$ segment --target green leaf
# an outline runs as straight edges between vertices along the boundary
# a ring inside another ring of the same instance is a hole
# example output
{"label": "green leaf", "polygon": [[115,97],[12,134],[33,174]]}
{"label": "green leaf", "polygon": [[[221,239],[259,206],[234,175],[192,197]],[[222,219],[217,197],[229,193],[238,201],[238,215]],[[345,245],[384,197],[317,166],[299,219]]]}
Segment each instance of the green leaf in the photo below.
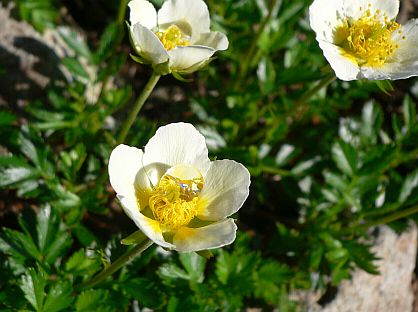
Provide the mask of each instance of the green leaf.
{"label": "green leaf", "polygon": [[91,54],[90,50],[80,34],[73,30],[67,27],[59,27],[58,30],[59,35],[60,35],[67,45],[75,52],[76,52],[77,56],[81,56],[84,57],[89,60],[91,59]]}
{"label": "green leaf", "polygon": [[254,272],[255,284],[255,289],[254,294],[256,297],[265,299],[268,302],[276,303],[278,300],[280,292],[279,286],[287,281],[292,276],[292,272],[286,265],[273,261],[265,260],[261,266]]}
{"label": "green leaf", "polygon": [[30,180],[34,180],[39,178],[39,173],[36,169],[20,167],[21,168],[11,168],[0,170],[0,187],[12,186],[25,181]]}
{"label": "green leaf", "polygon": [[99,289],[97,290],[88,290],[81,293],[77,298],[75,306],[75,310],[78,312],[103,311],[106,307],[106,300],[108,300],[109,294],[108,290]]}
{"label": "green leaf", "polygon": [[214,257],[213,253],[209,250],[203,250],[195,252],[200,256],[208,260],[209,259],[213,258]]}
{"label": "green leaf", "polygon": [[112,47],[115,41],[119,34],[118,29],[119,31],[118,23],[114,22],[108,25],[101,36],[98,49],[97,50],[94,55],[95,63],[99,64],[105,60],[105,59],[111,55],[113,50]]}
{"label": "green leaf", "polygon": [[80,62],[75,58],[67,57],[65,57],[61,59],[62,64],[68,69],[73,76],[77,77],[82,79],[82,81],[90,81],[90,79],[89,75]]}
{"label": "green leaf", "polygon": [[391,95],[392,94],[390,93],[394,91],[394,88],[390,80],[377,80],[375,82],[379,89],[387,95]]}
{"label": "green leaf", "polygon": [[257,71],[257,75],[260,87],[261,90],[263,94],[268,94],[272,92],[277,86],[276,85],[276,73],[274,65],[272,61],[269,57],[263,57],[258,65]]}
{"label": "green leaf", "polygon": [[169,263],[162,265],[158,270],[158,274],[164,279],[168,281],[173,280],[180,279],[189,280],[190,277],[188,273],[174,264],[167,264]]}
{"label": "green leaf", "polygon": [[408,175],[407,176],[403,183],[399,194],[398,201],[398,202],[402,204],[406,202],[413,191],[417,188],[418,184],[418,169],[415,170],[415,171]]}
{"label": "green leaf", "polygon": [[46,262],[50,264],[54,263],[57,258],[63,255],[65,250],[70,247],[71,243],[72,243],[71,238],[67,232],[65,231],[64,227],[60,222],[59,217],[55,211],[48,205],[47,205],[38,213],[37,218],[37,231],[38,243],[39,249],[44,256]]}
{"label": "green leaf", "polygon": [[350,145],[342,141],[338,141],[333,145],[332,150],[332,157],[338,168],[344,173],[349,176],[353,176],[356,172],[357,157],[355,149]]}
{"label": "green leaf", "polygon": [[59,283],[54,284],[49,290],[47,296],[44,306],[43,311],[48,312],[55,312],[63,310],[69,307],[72,303],[73,299],[71,295],[72,289],[70,283],[66,282],[59,281]]}
{"label": "green leaf", "polygon": [[24,294],[25,297],[30,303],[36,311],[43,311],[43,309],[45,294],[46,278],[43,272],[36,272],[34,268],[29,268],[27,273],[22,276],[20,285],[19,285]]}
{"label": "green leaf", "polygon": [[100,260],[96,257],[88,257],[83,248],[73,254],[67,261],[65,264],[65,271],[69,272],[75,276],[81,276],[85,275],[92,276],[96,272],[100,270],[102,266]]}
{"label": "green leaf", "polygon": [[148,237],[140,230],[137,231],[131,234],[127,237],[121,240],[121,244],[126,245],[132,245],[142,243]]}
{"label": "green leaf", "polygon": [[122,284],[123,289],[134,299],[138,300],[140,306],[153,309],[157,309],[162,307],[166,300],[166,296],[164,292],[151,280],[144,278],[135,278],[127,281]]}
{"label": "green leaf", "polygon": [[348,184],[344,177],[334,173],[327,171],[323,173],[325,179],[327,183],[328,184],[341,192],[343,192],[347,189],[348,185]]}
{"label": "green leaf", "polygon": [[132,59],[133,60],[138,63],[146,65],[151,63],[148,62],[150,61],[148,61],[140,56],[135,56],[137,55],[130,54],[130,56]]}
{"label": "green leaf", "polygon": [[181,253],[179,256],[180,260],[182,264],[185,268],[189,275],[191,281],[198,283],[199,283],[203,282],[204,278],[204,272],[206,264],[206,259],[193,252],[189,253]]}
{"label": "green leaf", "polygon": [[417,114],[416,109],[416,105],[413,101],[410,96],[406,95],[404,99],[403,104],[403,115],[405,123],[406,129],[408,132],[412,130],[416,122]]}
{"label": "green leaf", "polygon": [[15,121],[17,119],[15,115],[9,112],[2,110],[0,110],[0,127],[8,126],[12,125]]}
{"label": "green leaf", "polygon": [[194,80],[192,79],[188,79],[183,77],[180,73],[176,72],[173,71],[172,74],[175,79],[186,83],[191,82]]}
{"label": "green leaf", "polygon": [[0,240],[0,250],[6,254],[10,255],[15,258],[20,257],[24,259],[31,258],[38,260],[41,260],[41,255],[31,236],[25,233],[20,232],[6,228],[4,228]]}
{"label": "green leaf", "polygon": [[373,102],[368,102],[364,107],[362,113],[362,119],[363,123],[361,129],[361,137],[364,145],[368,145],[377,143],[377,138],[383,122],[383,114],[381,109],[378,105]]}

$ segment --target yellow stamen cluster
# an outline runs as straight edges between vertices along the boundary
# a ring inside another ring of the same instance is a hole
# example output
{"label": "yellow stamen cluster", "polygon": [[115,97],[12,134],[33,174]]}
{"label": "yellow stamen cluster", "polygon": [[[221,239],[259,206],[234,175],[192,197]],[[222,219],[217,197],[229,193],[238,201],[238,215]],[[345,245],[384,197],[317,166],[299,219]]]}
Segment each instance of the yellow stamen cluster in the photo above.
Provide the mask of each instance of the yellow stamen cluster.
{"label": "yellow stamen cluster", "polygon": [[383,66],[387,60],[399,46],[393,43],[391,38],[394,31],[395,31],[401,26],[394,21],[389,21],[387,17],[381,14],[380,9],[373,15],[368,8],[360,19],[353,21],[347,20],[345,24],[336,29],[336,42],[343,50],[344,56],[356,61],[358,65],[362,66],[377,67]]}
{"label": "yellow stamen cluster", "polygon": [[161,179],[158,185],[154,190],[149,199],[149,206],[153,214],[155,219],[159,221],[162,226],[165,230],[174,230],[189,223],[197,214],[197,207],[198,195],[203,186],[203,179],[201,178],[190,180],[181,180],[169,175],[165,175]]}
{"label": "yellow stamen cluster", "polygon": [[189,42],[183,33],[178,26],[174,25],[170,25],[164,32],[158,31],[156,34],[164,46],[166,50],[171,50],[177,47],[178,46],[188,46]]}

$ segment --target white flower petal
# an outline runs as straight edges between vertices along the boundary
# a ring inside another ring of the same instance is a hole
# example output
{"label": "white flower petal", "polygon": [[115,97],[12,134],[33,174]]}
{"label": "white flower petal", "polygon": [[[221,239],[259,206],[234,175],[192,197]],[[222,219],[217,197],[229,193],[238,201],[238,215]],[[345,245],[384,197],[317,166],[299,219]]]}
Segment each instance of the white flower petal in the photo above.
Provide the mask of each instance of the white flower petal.
{"label": "white flower petal", "polygon": [[387,78],[382,79],[403,79],[418,75],[418,19],[414,19],[409,21],[399,29],[401,32],[400,34],[397,30],[392,38],[394,44],[399,44],[399,48],[395,50],[391,58],[380,70]]}
{"label": "white flower petal", "polygon": [[183,227],[179,229],[173,238],[173,243],[177,251],[183,252],[187,252],[211,249],[221,247],[230,244],[235,240],[237,227],[232,219],[227,219],[199,228],[193,228]]}
{"label": "white flower petal", "polygon": [[158,12],[158,24],[160,29],[164,29],[173,24],[188,24],[191,32],[187,34],[191,37],[191,42],[193,42],[199,37],[201,33],[208,33],[210,30],[210,18],[207,6],[203,0],[167,0]]}
{"label": "white flower petal", "polygon": [[[363,16],[366,10],[370,9],[371,14],[374,15],[378,9],[381,11],[381,14],[385,14],[388,19],[391,20],[395,19],[399,11],[399,0],[343,0],[346,14],[350,19],[357,19]],[[331,3],[333,0],[328,1]]]}
{"label": "white flower petal", "polygon": [[145,0],[133,0],[128,3],[130,10],[130,21],[131,25],[139,23],[146,27],[146,28],[151,29],[157,26],[157,13],[153,5],[149,1]]}
{"label": "white flower petal", "polygon": [[139,23],[136,23],[130,27],[130,33],[133,45],[139,54],[144,58],[154,64],[158,64],[163,63],[167,61],[169,57],[163,45],[156,35],[151,31],[147,28]]}
{"label": "white flower petal", "polygon": [[210,161],[208,157],[208,151],[206,146],[205,139],[191,124],[185,123],[173,123],[159,128],[154,135],[145,146],[144,158],[144,165],[157,162],[173,166],[180,164],[190,164],[198,168],[204,177],[210,164]]}
{"label": "white flower petal", "polygon": [[145,216],[141,213],[139,211],[136,200],[134,196],[118,196],[118,197],[125,212],[134,222],[138,227],[147,237],[160,246],[173,249],[174,247],[173,245],[165,241],[160,228],[158,221],[153,220]]}
{"label": "white flower petal", "polygon": [[315,31],[317,40],[324,40],[329,42],[333,42],[334,38],[334,32],[337,27],[343,24],[346,18],[344,9],[344,5],[343,0],[315,0],[309,8],[309,12],[310,24],[311,28]]}
{"label": "white flower petal", "polygon": [[170,166],[164,164],[158,163],[152,163],[145,166],[141,166],[141,167],[136,175],[134,184],[135,192],[136,199],[140,210],[141,210],[149,205],[149,199],[152,193],[155,186],[157,186],[162,176],[166,173]]}
{"label": "white flower petal", "polygon": [[189,69],[208,60],[215,52],[215,50],[211,48],[202,46],[188,46],[184,47],[178,47],[172,50],[168,51],[170,58],[170,67],[173,71],[184,72],[188,72],[188,68]]}
{"label": "white flower petal", "polygon": [[116,193],[121,195],[134,194],[134,184],[136,175],[142,166],[142,160],[143,154],[142,150],[136,148],[121,144],[116,147],[112,152],[110,156],[108,168],[109,174],[110,182]]}
{"label": "white flower petal", "polygon": [[220,32],[209,32],[211,33],[207,33],[201,34],[200,38],[195,42],[194,41],[193,45],[197,45],[206,46],[215,49],[216,51],[221,50],[226,50],[228,47],[229,43],[227,38],[226,35]]}
{"label": "white flower petal", "polygon": [[319,45],[323,52],[325,57],[335,72],[336,75],[339,79],[348,81],[353,80],[359,79],[360,71],[359,67],[351,60],[341,54],[341,49],[333,44],[325,41],[319,41]]}
{"label": "white flower petal", "polygon": [[249,194],[250,176],[249,172],[243,165],[232,160],[217,160],[212,162],[204,181],[204,186],[199,196],[198,205],[199,209],[197,217],[203,220],[217,221],[223,219],[239,210],[242,206]]}

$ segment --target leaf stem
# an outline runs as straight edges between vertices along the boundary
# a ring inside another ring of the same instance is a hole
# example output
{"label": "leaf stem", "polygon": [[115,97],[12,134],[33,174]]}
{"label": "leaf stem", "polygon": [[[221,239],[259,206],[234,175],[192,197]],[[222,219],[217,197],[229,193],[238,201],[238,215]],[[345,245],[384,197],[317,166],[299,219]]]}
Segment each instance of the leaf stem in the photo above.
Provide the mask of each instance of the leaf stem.
{"label": "leaf stem", "polygon": [[134,121],[145,102],[153,90],[159,80],[161,76],[153,72],[149,80],[145,86],[143,90],[137,99],[134,105],[127,118],[122,126],[121,130],[117,139],[117,143],[119,144],[124,142],[129,131]]}
{"label": "leaf stem", "polygon": [[404,210],[398,211],[394,213],[377,220],[354,226],[348,228],[341,231],[341,234],[347,234],[352,233],[355,231],[361,231],[369,229],[370,227],[374,227],[379,225],[386,224],[412,215],[418,213],[418,206],[414,206],[412,207]]}
{"label": "leaf stem", "polygon": [[133,248],[124,254],[95,276],[92,279],[75,286],[75,290],[79,291],[80,290],[92,287],[98,284],[121,268],[124,265],[128,263],[135,258],[135,257],[143,252],[153,244],[152,240],[146,239],[145,241],[137,245]]}

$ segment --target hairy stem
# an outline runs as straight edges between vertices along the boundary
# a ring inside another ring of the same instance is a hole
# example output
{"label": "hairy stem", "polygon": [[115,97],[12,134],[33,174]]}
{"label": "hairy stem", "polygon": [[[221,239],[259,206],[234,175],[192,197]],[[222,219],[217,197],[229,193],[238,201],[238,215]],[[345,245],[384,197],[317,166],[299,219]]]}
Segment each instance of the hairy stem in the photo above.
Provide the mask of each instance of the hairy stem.
{"label": "hairy stem", "polygon": [[90,280],[82,283],[76,286],[75,285],[75,289],[79,291],[80,290],[92,287],[98,284],[121,268],[122,266],[127,264],[137,256],[143,252],[153,244],[152,240],[146,239],[145,241],[137,245],[117,259],[117,260],[112,263],[102,271],[95,276]]}
{"label": "hairy stem", "polygon": [[117,143],[119,144],[124,142],[129,131],[140,110],[151,93],[159,80],[161,76],[153,72],[149,80],[145,86],[143,90],[137,99],[134,105],[127,118],[122,126],[121,130],[117,139]]}

